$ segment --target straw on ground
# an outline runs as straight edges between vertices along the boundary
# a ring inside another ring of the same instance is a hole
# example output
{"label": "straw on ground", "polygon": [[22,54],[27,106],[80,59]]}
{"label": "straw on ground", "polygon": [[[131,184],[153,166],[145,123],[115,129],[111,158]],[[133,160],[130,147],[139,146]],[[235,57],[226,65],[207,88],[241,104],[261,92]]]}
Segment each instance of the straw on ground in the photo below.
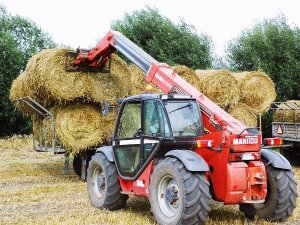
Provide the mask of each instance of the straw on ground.
{"label": "straw on ground", "polygon": [[[71,169],[71,175],[64,175],[64,155],[54,155],[50,153],[37,153],[31,149],[31,137],[25,137],[14,136],[13,138],[7,139],[0,139],[0,217],[0,224],[71,224],[123,224],[125,225],[156,224],[151,212],[149,202],[142,198],[132,197],[128,200],[126,208],[118,211],[108,211],[96,209],[91,206],[89,202],[86,183],[81,181]],[[243,215],[238,210],[238,206],[226,206],[212,201],[212,209],[207,225],[242,225],[246,224],[257,225],[270,225],[276,224],[264,221],[247,221]],[[300,198],[298,198],[297,207],[294,211],[293,214],[285,224],[296,225],[300,220]],[[297,181],[300,182],[300,167],[294,167]],[[300,187],[298,184],[298,191],[300,194]]]}

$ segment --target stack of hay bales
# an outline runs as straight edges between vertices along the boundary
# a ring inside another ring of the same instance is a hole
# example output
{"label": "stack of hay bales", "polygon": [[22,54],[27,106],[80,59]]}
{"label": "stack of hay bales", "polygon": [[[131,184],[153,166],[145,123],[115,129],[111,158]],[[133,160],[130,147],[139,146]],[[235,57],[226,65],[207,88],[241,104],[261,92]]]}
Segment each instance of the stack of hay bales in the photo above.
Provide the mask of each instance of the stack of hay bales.
{"label": "stack of hay bales", "polygon": [[[107,101],[112,105],[117,104],[117,99],[132,95],[144,93],[146,89],[145,73],[135,65],[127,66],[124,60],[112,54],[111,73],[65,72],[65,56],[67,49],[46,49],[35,55],[29,60],[25,70],[13,83],[10,92],[11,101],[27,96],[31,97],[54,113],[55,117],[56,137],[69,151],[76,154],[97,145],[106,144],[108,139],[113,134],[116,112],[112,112],[106,116],[101,115],[99,107],[101,102]],[[221,107],[227,110],[231,115],[250,127],[257,127],[257,115],[260,115],[268,109],[276,96],[274,84],[270,78],[262,72],[246,72],[233,74],[226,70],[194,70],[181,65],[172,67],[175,72]],[[29,114],[32,112],[28,106],[20,104],[16,106],[25,113]],[[34,120],[32,125],[37,136],[38,123]],[[162,93],[159,88],[153,86],[152,93]],[[50,127],[49,120],[45,124]]]}
{"label": "stack of hay bales", "polygon": [[236,80],[230,72],[226,70],[197,70],[195,71],[185,66],[178,65],[173,67],[174,71],[188,82],[200,91],[210,99],[222,108],[226,108],[230,104],[236,103],[238,99],[238,95],[237,82]]}
{"label": "stack of hay bales", "polygon": [[230,72],[226,70],[193,70],[185,66],[177,66],[172,68],[176,73],[184,78],[184,79],[195,87],[211,100],[215,103],[222,108],[226,110],[230,108],[231,112],[229,113],[234,117],[241,120],[244,123],[248,125],[253,124],[253,119],[250,113],[251,117],[249,120],[249,114],[247,111],[247,107],[240,109],[237,108],[238,104],[237,104],[239,96],[238,87],[238,83],[234,76]]}
{"label": "stack of hay bales", "polygon": [[274,121],[282,122],[299,123],[300,123],[300,100],[289,100],[289,101],[281,103],[275,111],[273,118]]}
{"label": "stack of hay bales", "polygon": [[[112,112],[106,116],[102,116],[99,108],[100,102],[107,101],[112,105],[117,104],[117,99],[128,96],[131,88],[131,74],[126,63],[116,55],[112,55],[111,71],[108,73],[68,72],[65,71],[65,56],[67,49],[47,49],[33,56],[29,61],[24,72],[19,75],[12,85],[10,92],[10,97],[11,101],[24,97],[29,96],[54,113],[55,117],[55,128],[56,136],[60,143],[68,150],[73,153],[78,153],[82,151],[90,149],[90,147],[106,143],[110,135],[112,135],[116,113]],[[25,113],[29,114],[33,111],[23,104],[20,104],[16,106]],[[38,127],[38,123],[34,119],[33,130],[37,131]],[[37,132],[34,133],[37,140]],[[45,123],[50,126],[49,122]]]}
{"label": "stack of hay bales", "polygon": [[176,66],[172,69],[205,95],[219,106],[224,109],[235,118],[238,119],[248,127],[257,127],[257,117],[267,111],[276,97],[275,86],[272,80],[264,73],[259,71],[255,71],[239,73],[233,73],[227,70],[198,70],[194,71],[186,66]]}

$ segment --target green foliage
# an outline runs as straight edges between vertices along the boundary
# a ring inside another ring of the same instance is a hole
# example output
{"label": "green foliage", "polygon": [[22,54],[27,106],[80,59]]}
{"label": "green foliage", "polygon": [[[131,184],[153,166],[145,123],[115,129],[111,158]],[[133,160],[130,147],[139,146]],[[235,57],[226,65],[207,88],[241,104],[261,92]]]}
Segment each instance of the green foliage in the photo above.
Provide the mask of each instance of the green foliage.
{"label": "green foliage", "polygon": [[54,47],[54,43],[48,35],[42,32],[40,28],[33,22],[18,16],[13,16],[8,13],[4,7],[0,5],[0,136],[7,136],[16,133],[27,133],[31,131],[30,123],[29,119],[23,116],[21,112],[17,111],[11,103],[9,99],[9,91],[13,81],[25,68],[28,59],[34,54],[42,49]]}
{"label": "green foliage", "polygon": [[125,14],[123,20],[119,20],[112,22],[111,26],[113,30],[116,30],[122,33],[156,59],[161,62],[171,65],[181,64],[196,69],[204,69],[212,66],[212,54],[211,50],[212,48],[211,39],[204,34],[198,35],[194,27],[185,23],[182,19],[178,25],[176,25],[169,19],[160,15],[157,9],[153,9],[149,7],[145,7],[147,8],[136,11],[131,14]]}
{"label": "green foliage", "polygon": [[[273,19],[265,20],[257,24],[251,29],[246,30],[237,38],[231,41],[227,49],[228,59],[231,69],[243,71],[252,70],[261,70],[265,72],[269,75],[276,85],[277,101],[284,101],[290,99],[300,99],[300,35],[300,31],[298,27],[292,27],[288,25],[285,16],[281,15]],[[271,125],[273,113],[272,110],[262,116],[262,127],[264,136],[271,136]]]}
{"label": "green foliage", "polygon": [[282,15],[276,17],[278,18],[266,20],[256,25],[251,29],[246,30],[237,38],[231,41],[226,52],[227,52],[230,66],[234,69],[239,70],[262,70],[268,74],[276,84],[277,100],[280,101],[284,101],[290,99],[300,99],[300,48],[300,29],[297,27],[290,27],[287,23],[286,18]]}

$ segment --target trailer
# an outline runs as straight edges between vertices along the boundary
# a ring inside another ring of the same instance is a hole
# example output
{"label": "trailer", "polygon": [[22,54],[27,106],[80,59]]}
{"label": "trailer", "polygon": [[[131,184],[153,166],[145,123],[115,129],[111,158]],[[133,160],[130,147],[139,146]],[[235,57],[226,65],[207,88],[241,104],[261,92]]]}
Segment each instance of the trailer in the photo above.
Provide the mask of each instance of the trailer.
{"label": "trailer", "polygon": [[[272,123],[272,136],[283,139],[279,146],[280,148],[280,153],[288,159],[292,165],[300,165],[300,123],[297,119],[297,115],[300,115],[300,103],[295,102],[294,101],[292,105],[287,102],[274,102],[274,106],[272,110],[280,111],[280,117],[275,119]],[[286,116],[289,115],[289,118]]]}
{"label": "trailer", "polygon": [[[54,154],[64,154],[65,159],[64,164],[64,171],[65,175],[69,175],[70,171],[69,170],[70,152],[60,143],[56,135],[55,126],[54,113],[47,109],[41,104],[29,96],[27,96],[13,101],[13,105],[25,105],[29,113],[32,117],[32,120],[38,124],[38,130],[33,129],[33,139],[32,141],[33,145],[33,149],[38,152],[50,152]],[[73,159],[72,163],[74,172],[79,176],[81,180],[85,181],[87,171],[88,163],[91,159],[92,155],[95,155],[96,147],[89,150],[76,155],[73,155]]]}

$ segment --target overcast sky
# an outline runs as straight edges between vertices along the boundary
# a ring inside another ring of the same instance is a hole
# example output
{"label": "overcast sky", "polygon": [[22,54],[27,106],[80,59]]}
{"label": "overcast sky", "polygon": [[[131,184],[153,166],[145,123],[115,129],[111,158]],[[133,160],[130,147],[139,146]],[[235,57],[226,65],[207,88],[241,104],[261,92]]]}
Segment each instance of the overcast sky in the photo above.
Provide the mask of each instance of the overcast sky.
{"label": "overcast sky", "polygon": [[208,0],[204,1],[196,0],[182,0],[178,1],[164,0],[112,0],[108,1],[96,0],[87,0],[83,1],[75,0],[0,0],[0,4],[4,5],[11,14],[17,14],[32,20],[51,36],[56,43],[68,45],[74,48],[80,47],[85,48],[94,46],[99,38],[105,35],[110,28],[111,21],[123,18],[125,12],[130,13],[146,6],[155,7],[159,10],[160,14],[167,17],[176,23],[182,18],[189,24],[194,26],[199,33],[202,32],[210,36],[214,43],[216,52],[220,57],[224,52],[224,47],[228,41],[238,36],[243,29],[251,27],[257,22],[265,18],[273,18],[282,13],[287,17],[289,24],[300,27],[300,0]]}

